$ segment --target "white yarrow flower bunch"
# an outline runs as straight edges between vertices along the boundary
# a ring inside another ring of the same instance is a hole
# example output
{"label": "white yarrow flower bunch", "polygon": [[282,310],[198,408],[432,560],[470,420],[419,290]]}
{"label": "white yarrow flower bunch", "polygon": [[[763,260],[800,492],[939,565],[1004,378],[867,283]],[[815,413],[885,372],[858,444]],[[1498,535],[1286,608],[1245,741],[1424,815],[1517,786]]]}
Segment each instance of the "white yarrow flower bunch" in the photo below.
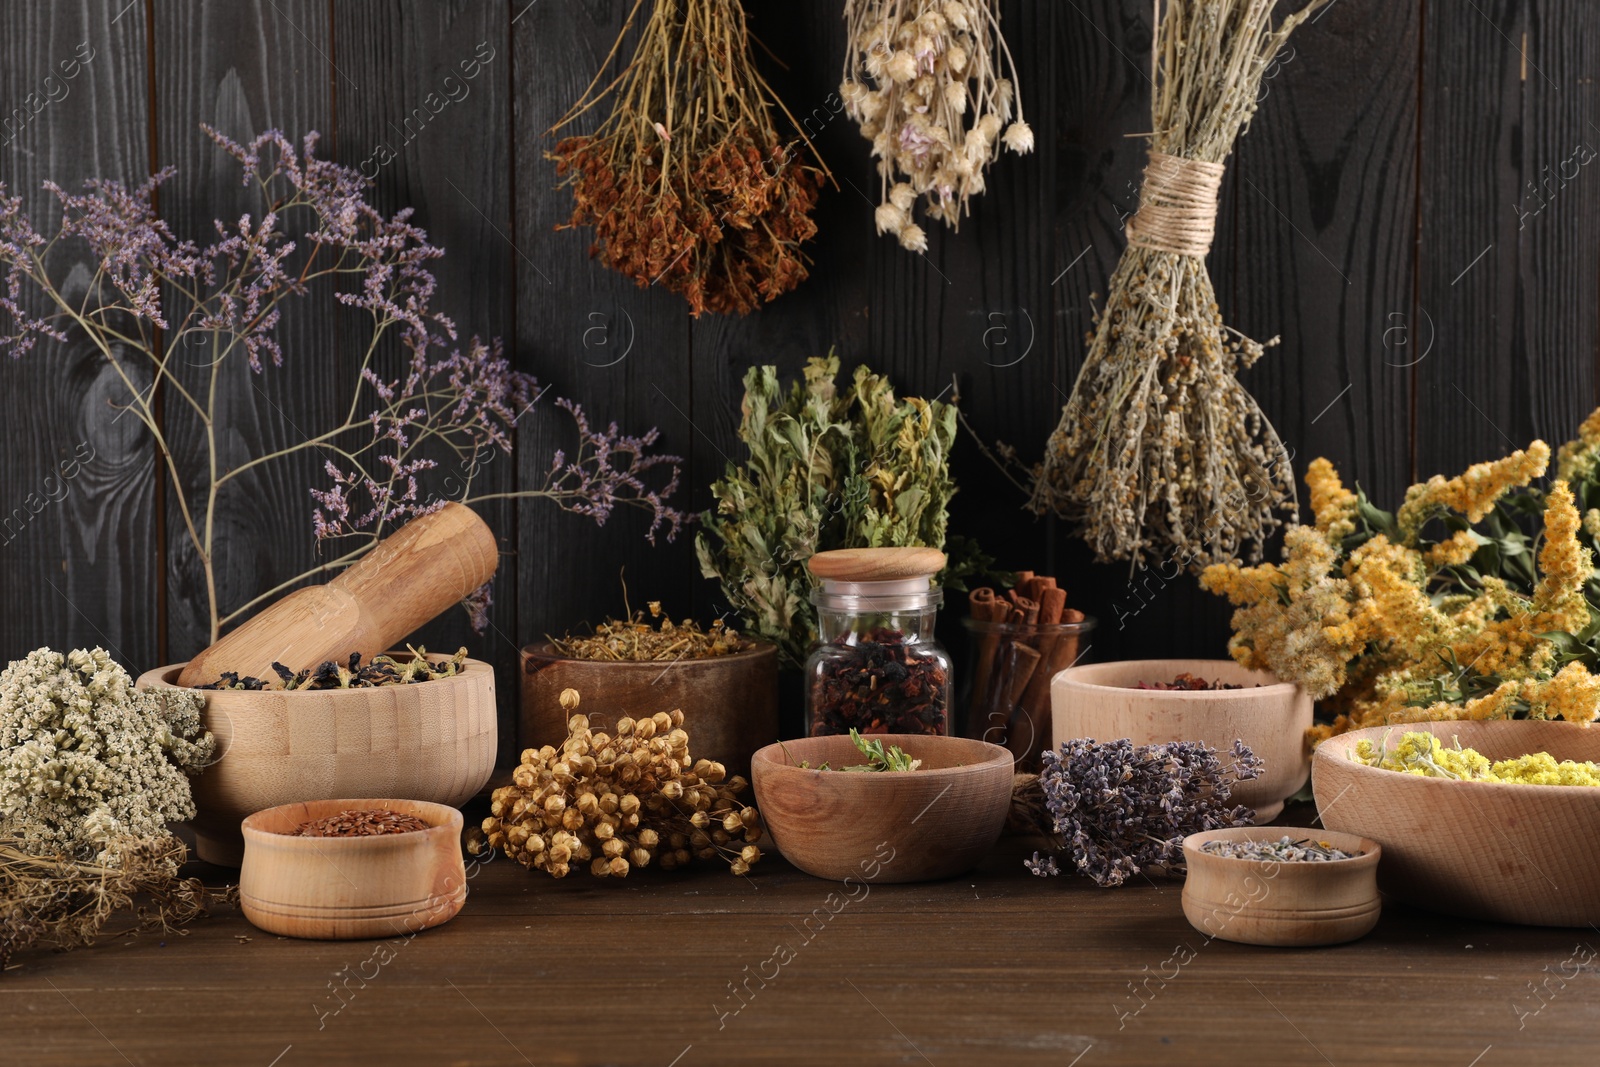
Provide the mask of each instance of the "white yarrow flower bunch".
{"label": "white yarrow flower bunch", "polygon": [[925,214],[955,229],[969,209],[968,199],[985,190],[984,172],[1003,146],[1020,155],[1034,150],[1034,134],[1023,119],[1015,87],[1015,66],[999,28],[998,0],[846,0],[849,49],[840,92],[848,114],[857,122],[878,161],[883,201],[875,212],[876,231],[895,235],[904,248],[920,253],[927,249],[926,233],[912,218],[916,198],[925,197]]}

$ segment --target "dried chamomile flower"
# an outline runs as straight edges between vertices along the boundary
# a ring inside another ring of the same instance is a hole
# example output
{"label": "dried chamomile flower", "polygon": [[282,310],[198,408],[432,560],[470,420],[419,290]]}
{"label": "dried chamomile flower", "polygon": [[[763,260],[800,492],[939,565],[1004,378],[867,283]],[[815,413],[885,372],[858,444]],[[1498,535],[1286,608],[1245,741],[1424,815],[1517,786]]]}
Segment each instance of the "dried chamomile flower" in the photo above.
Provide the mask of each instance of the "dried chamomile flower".
{"label": "dried chamomile flower", "polygon": [[927,249],[927,232],[911,218],[915,198],[925,197],[925,214],[955,229],[969,209],[969,199],[985,190],[984,170],[998,155],[1000,144],[1019,155],[1033,151],[1034,135],[1022,117],[1015,91],[1015,66],[1000,30],[998,0],[846,0],[849,47],[840,94],[847,112],[859,125],[878,162],[883,200],[873,216],[878,233],[894,235],[904,249],[922,254]]}

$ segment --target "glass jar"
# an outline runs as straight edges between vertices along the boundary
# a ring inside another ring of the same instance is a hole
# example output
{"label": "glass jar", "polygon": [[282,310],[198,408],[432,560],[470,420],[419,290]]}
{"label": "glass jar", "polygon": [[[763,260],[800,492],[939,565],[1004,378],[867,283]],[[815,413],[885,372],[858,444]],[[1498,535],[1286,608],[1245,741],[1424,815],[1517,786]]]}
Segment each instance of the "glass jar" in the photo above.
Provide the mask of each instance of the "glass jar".
{"label": "glass jar", "polygon": [[818,610],[818,640],[806,663],[806,710],[808,736],[848,733],[852,727],[864,734],[948,734],[953,703],[951,658],[934,637],[934,626],[943,591],[925,578],[853,582],[824,579],[809,597]]}

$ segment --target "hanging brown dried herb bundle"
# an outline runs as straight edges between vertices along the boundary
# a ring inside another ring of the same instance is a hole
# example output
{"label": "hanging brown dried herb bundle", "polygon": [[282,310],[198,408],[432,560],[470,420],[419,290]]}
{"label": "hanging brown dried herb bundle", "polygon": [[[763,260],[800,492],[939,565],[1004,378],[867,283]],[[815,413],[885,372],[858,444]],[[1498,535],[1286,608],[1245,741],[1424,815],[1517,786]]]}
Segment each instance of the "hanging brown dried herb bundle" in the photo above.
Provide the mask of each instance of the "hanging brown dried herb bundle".
{"label": "hanging brown dried herb bundle", "polygon": [[906,250],[926,252],[926,232],[911,219],[916,198],[924,197],[926,214],[957,230],[970,198],[985,191],[984,169],[997,157],[1002,143],[1016,154],[1032,152],[1035,138],[1024,120],[1015,85],[1016,69],[1001,31],[998,0],[847,0],[845,11],[849,45],[840,92],[849,114],[857,121],[878,162],[882,201],[874,214],[878,233],[893,233]]}
{"label": "hanging brown dried herb bundle", "polygon": [[1150,153],[1138,213],[1127,223],[1128,245],[1111,280],[1108,302],[1098,316],[1086,361],[1034,480],[1031,509],[1071,518],[1100,559],[1143,560],[1155,549],[1193,567],[1236,559],[1245,549],[1258,560],[1265,540],[1296,507],[1293,474],[1283,444],[1234,374],[1258,360],[1266,347],[1223,325],[1204,259],[1210,247],[1224,162],[1256,109],[1262,76],[1293,30],[1329,1],[1314,0],[1273,27],[1274,0],[1170,0],[1159,33]]}
{"label": "hanging brown dried herb bundle", "polygon": [[180,878],[176,873],[186,856],[185,846],[176,838],[166,834],[156,838],[122,839],[106,846],[118,858],[115,866],[63,856],[38,854],[37,843],[14,838],[0,838],[0,972],[17,952],[37,946],[65,950],[92,945],[104,934],[107,923],[118,913],[128,912],[135,921],[130,929],[171,929],[205,915],[212,905],[232,899],[233,890],[209,890],[194,878]]}
{"label": "hanging brown dried herb bundle", "polygon": [[808,275],[808,259],[799,247],[816,233],[812,212],[826,167],[804,163],[794,142],[784,143],[773,120],[775,106],[798,131],[797,125],[753,64],[744,12],[738,0],[656,0],[633,57],[613,81],[600,86],[646,0],[637,0],[601,71],[552,134],[608,99],[612,109],[594,134],[562,138],[551,155],[576,202],[568,227],[593,226],[592,256],[643,286],[661,284],[687,298],[694,316],[706,311],[744,314],[796,287]]}

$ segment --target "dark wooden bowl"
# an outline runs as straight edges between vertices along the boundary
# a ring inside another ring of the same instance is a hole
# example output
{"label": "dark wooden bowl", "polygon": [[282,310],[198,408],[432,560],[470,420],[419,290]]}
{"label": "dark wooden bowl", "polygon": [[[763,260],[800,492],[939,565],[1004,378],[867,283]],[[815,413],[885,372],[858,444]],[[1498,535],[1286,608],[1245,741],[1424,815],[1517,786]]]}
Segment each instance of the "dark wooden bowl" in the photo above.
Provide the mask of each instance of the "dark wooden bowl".
{"label": "dark wooden bowl", "polygon": [[723,762],[730,775],[749,775],[751,753],[778,738],[777,651],[774,645],[759,642],[752,650],[722,656],[672,662],[620,662],[570,659],[557,654],[548,641],[523,647],[520,720],[522,747],[559,746],[566,737],[568,713],[559,704],[561,690],[571,687],[581,694],[580,712],[610,724],[625,715],[639,718],[679,709],[683,711],[692,756]]}
{"label": "dark wooden bowl", "polygon": [[754,789],[762,820],[780,852],[795,867],[823,879],[890,883],[924,881],[954,876],[970,870],[999,839],[1011,803],[1013,758],[1006,748],[975,739],[924,735],[876,735],[886,746],[897,745],[923,765],[911,772],[857,772],[801,768],[800,763],[841,767],[865,762],[847,734],[785,741],[758,750],[752,760]]}

